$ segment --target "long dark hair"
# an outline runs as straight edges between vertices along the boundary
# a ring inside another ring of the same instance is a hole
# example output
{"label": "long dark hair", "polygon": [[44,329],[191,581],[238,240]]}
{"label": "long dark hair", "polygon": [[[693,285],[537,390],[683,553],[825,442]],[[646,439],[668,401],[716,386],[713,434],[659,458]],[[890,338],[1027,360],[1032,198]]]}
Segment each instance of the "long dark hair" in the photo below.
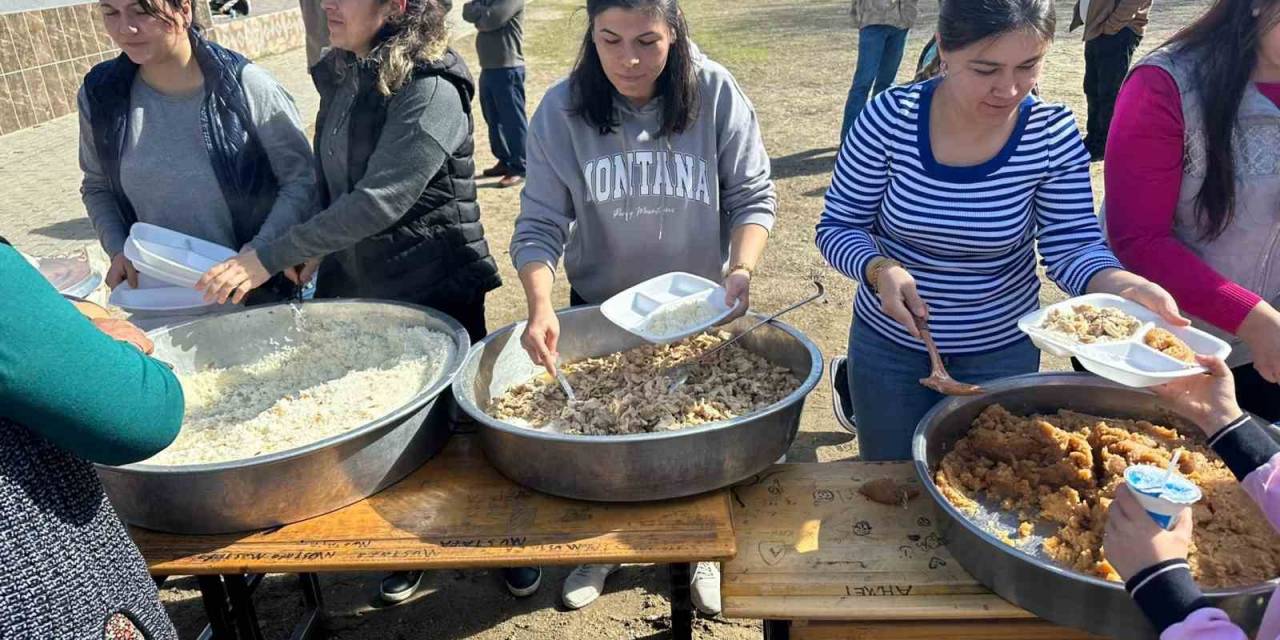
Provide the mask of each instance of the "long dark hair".
{"label": "long dark hair", "polygon": [[937,31],[939,49],[946,51],[955,51],[991,37],[1022,30],[1030,30],[1047,42],[1053,39],[1056,26],[1056,17],[1053,0],[942,0],[939,12]]}
{"label": "long dark hair", "polygon": [[[1236,199],[1233,139],[1239,107],[1257,62],[1257,48],[1263,35],[1280,19],[1273,3],[1250,0],[1217,0],[1206,13],[1173,36],[1164,46],[1186,53],[1195,61],[1194,78],[1198,88],[1205,136],[1206,174],[1196,199],[1196,215],[1202,239],[1207,241],[1218,238],[1233,221]],[[1269,7],[1259,16],[1252,14],[1256,5]]]}
{"label": "long dark hair", "polygon": [[571,112],[597,128],[602,135],[610,133],[619,125],[613,110],[614,89],[606,75],[593,38],[596,17],[608,9],[616,8],[646,12],[656,16],[663,16],[672,34],[672,41],[666,65],[656,82],[655,95],[663,97],[663,110],[658,137],[684,131],[697,116],[699,92],[693,60],[693,51],[688,27],[677,0],[587,0],[588,25],[577,61],[570,75],[571,98]]}

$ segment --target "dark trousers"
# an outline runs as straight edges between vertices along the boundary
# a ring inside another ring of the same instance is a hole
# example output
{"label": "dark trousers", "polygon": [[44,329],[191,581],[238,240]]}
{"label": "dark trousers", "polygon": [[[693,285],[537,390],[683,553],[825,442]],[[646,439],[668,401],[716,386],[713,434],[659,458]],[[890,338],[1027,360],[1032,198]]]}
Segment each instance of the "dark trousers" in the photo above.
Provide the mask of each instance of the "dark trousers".
{"label": "dark trousers", "polygon": [[488,335],[485,317],[485,294],[482,293],[467,300],[459,300],[446,303],[435,303],[428,305],[456,319],[466,329],[473,345]]}
{"label": "dark trousers", "polygon": [[570,306],[573,307],[590,305],[590,303],[580,296],[577,291],[571,288],[570,291]]}
{"label": "dark trousers", "polygon": [[860,113],[867,103],[869,98],[885,90],[893,84],[902,59],[908,30],[885,25],[868,25],[859,30],[857,59],[851,87],[847,96],[841,131],[841,143],[845,139]]}
{"label": "dark trousers", "polygon": [[525,78],[525,67],[519,67],[482,70],[479,81],[479,94],[482,113],[488,126],[490,149],[494,156],[502,163],[508,167],[513,175],[524,175],[526,171],[526,152],[525,147],[528,124],[526,113]]}
{"label": "dark trousers", "polygon": [[1101,35],[1085,43],[1085,65],[1084,88],[1088,110],[1085,145],[1093,156],[1100,157],[1105,151],[1108,132],[1118,94],[1127,74],[1134,53],[1141,39],[1134,31],[1127,27],[1112,35]]}

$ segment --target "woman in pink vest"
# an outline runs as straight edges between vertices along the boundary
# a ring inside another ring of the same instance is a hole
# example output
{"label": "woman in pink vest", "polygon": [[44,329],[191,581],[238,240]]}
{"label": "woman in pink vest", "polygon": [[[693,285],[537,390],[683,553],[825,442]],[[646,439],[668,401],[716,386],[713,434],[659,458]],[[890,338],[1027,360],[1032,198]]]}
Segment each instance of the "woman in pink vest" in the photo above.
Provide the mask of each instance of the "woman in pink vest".
{"label": "woman in pink vest", "polygon": [[1106,220],[1112,250],[1127,268],[1165,287],[1176,299],[1180,308],[1198,318],[1199,325],[1234,342],[1230,360],[1241,406],[1271,422],[1280,421],[1280,297],[1280,29],[1280,3],[1275,0],[1219,0],[1203,15],[1133,69],[1118,98],[1105,156]]}

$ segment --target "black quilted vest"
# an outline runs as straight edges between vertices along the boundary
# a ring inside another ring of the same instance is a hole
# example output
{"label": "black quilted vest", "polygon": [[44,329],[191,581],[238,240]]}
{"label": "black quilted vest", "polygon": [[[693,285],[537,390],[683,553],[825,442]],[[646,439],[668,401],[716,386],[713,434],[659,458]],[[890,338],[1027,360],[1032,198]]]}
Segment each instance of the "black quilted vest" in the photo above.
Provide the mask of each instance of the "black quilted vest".
{"label": "black quilted vest", "polygon": [[[214,171],[232,215],[237,244],[243,246],[255,237],[275,202],[278,185],[265,151],[256,137],[247,100],[240,82],[241,71],[250,62],[243,56],[206,40],[193,30],[190,34],[194,53],[205,79],[205,99],[201,109],[201,126]],[[120,164],[128,127],[131,89],[139,68],[124,53],[115,58],[97,65],[85,76],[84,87],[88,102],[95,149],[127,227],[137,221],[137,216],[120,184]]]}
{"label": "black quilted vest", "polygon": [[[457,87],[468,122],[468,134],[404,215],[393,225],[345,250],[344,260],[358,272],[349,274],[336,260],[327,260],[321,271],[316,293],[320,297],[358,297],[396,300],[427,305],[470,300],[501,285],[500,276],[485,239],[476,195],[473,130],[474,122],[470,107],[476,86],[463,60],[452,48],[437,62],[418,66],[413,79],[437,76]],[[376,68],[371,64],[358,64],[358,88],[349,119],[348,185],[356,185],[365,173],[380,136],[391,97],[382,96],[375,88]],[[334,68],[347,53],[335,49],[311,70],[321,100],[317,121],[324,124],[343,79]],[[322,208],[343,194],[330,194],[317,158]],[[314,148],[323,148],[324,126],[316,129]],[[421,84],[410,81],[400,91],[422,90]]]}
{"label": "black quilted vest", "polygon": [[[203,136],[215,175],[232,216],[237,251],[256,236],[274,205],[279,188],[267,155],[257,137],[248,103],[240,81],[242,70],[250,61],[240,54],[208,41],[193,29],[189,34],[196,60],[204,76],[205,94],[200,117]],[[121,185],[120,166],[128,128],[131,89],[139,68],[124,53],[97,65],[85,76],[84,87],[89,109],[95,151],[114,195],[126,229],[139,220]],[[251,294],[250,303],[269,302],[291,293],[292,288],[281,275]]]}

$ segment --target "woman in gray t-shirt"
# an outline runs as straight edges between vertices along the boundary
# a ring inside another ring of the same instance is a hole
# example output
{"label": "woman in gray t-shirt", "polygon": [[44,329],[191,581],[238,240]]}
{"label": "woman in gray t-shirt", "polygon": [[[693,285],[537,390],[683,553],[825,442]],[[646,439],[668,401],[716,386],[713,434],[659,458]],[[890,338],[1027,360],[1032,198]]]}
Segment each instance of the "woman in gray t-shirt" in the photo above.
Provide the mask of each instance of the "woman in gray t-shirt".
{"label": "woman in gray t-shirt", "polygon": [[312,153],[291,95],[267,72],[236,53],[205,40],[192,18],[190,4],[175,0],[102,0],[99,5],[106,32],[124,53],[98,65],[87,74],[79,96],[82,197],[101,244],[112,260],[106,283],[113,288],[124,281],[137,286],[136,272],[122,252],[131,225],[141,220],[237,250],[260,245],[310,216],[314,207],[315,177]]}

